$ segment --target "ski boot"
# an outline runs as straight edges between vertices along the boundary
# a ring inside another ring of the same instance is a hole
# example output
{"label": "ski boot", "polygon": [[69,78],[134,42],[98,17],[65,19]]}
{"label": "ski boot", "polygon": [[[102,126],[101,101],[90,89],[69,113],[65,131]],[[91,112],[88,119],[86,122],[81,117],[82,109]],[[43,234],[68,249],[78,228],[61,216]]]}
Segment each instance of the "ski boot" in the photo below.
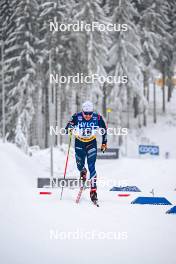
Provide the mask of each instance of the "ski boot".
{"label": "ski boot", "polygon": [[91,189],[90,194],[90,198],[93,203],[96,204],[98,201],[96,189]]}

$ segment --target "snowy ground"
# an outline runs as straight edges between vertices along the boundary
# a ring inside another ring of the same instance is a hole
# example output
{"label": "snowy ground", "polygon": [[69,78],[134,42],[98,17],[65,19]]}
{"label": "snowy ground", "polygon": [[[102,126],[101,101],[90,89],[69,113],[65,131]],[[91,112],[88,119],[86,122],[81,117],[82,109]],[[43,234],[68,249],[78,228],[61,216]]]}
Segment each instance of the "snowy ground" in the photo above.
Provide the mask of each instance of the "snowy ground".
{"label": "snowy ground", "polygon": [[[175,138],[176,132],[176,106],[173,99],[173,104],[167,105],[167,115],[158,117],[159,121],[156,126],[150,121],[148,128],[129,134],[127,142],[127,157],[122,156],[119,160],[106,161],[97,160],[98,183],[98,195],[100,203],[100,208],[94,207],[89,200],[89,190],[84,191],[80,205],[75,204],[76,190],[64,189],[63,200],[60,202],[60,189],[53,189],[53,196],[40,196],[37,187],[37,177],[50,177],[50,150],[34,151],[32,157],[26,155],[14,145],[0,142],[0,169],[1,181],[0,204],[0,226],[1,230],[0,243],[0,264],[27,264],[84,263],[137,264],[176,264],[175,250],[176,236],[176,215],[169,215],[164,213],[173,206],[160,206],[132,205],[131,203],[137,196],[151,196],[150,190],[154,189],[155,196],[164,196],[176,206],[176,142]],[[67,149],[67,144],[54,149],[54,177],[63,177],[64,167]],[[139,157],[137,152],[139,144],[145,140],[160,146],[160,158],[145,158]],[[109,189],[115,185],[127,185],[137,185],[143,193],[134,193],[127,197],[119,198],[115,192],[109,192]],[[67,177],[78,177],[74,159],[74,153],[73,148],[69,160]],[[165,151],[170,153],[170,159],[165,160]]]}
{"label": "snowy ground", "polygon": [[[49,150],[36,152],[32,157],[28,157],[13,145],[0,143],[1,190],[0,195],[1,247],[0,260],[2,264],[24,264],[86,263],[108,263],[113,264],[117,263],[156,264],[176,264],[175,246],[176,238],[176,215],[168,215],[164,213],[173,206],[143,206],[129,204],[140,194],[134,194],[126,198],[117,198],[117,193],[109,192],[110,186],[99,186],[98,192],[101,208],[96,208],[89,201],[89,193],[87,189],[79,206],[74,203],[77,190],[64,189],[63,201],[59,201],[60,190],[55,189],[52,196],[40,196],[36,187],[36,177],[47,177],[49,173],[49,165],[48,160]],[[99,179],[104,179],[107,184],[110,178],[121,184],[136,185],[143,191],[142,195],[152,195],[149,193],[153,187],[156,195],[165,196],[176,206],[176,178],[175,159],[130,159],[125,158],[115,161],[97,161],[97,168]],[[55,148],[55,173],[62,173],[66,154]],[[77,172],[74,161],[71,157],[69,165],[68,177]]]}

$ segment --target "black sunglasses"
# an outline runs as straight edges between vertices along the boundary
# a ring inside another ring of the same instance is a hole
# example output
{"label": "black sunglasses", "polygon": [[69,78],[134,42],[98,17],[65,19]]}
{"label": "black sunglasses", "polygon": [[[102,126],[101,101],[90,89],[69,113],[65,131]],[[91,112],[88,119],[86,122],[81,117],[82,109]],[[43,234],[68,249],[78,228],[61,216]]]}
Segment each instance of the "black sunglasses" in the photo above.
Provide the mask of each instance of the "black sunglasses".
{"label": "black sunglasses", "polygon": [[82,112],[86,115],[92,116],[91,115],[94,113],[92,112]]}

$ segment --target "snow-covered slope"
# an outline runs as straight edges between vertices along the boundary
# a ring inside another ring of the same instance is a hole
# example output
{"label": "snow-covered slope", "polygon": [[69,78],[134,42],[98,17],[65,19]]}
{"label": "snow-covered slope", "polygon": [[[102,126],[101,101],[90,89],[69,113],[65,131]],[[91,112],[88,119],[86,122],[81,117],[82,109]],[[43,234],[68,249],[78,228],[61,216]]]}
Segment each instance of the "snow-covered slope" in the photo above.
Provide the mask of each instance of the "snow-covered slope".
{"label": "snow-covered slope", "polygon": [[[52,196],[40,196],[36,187],[36,177],[47,177],[49,173],[49,166],[46,162],[49,154],[49,150],[40,151],[29,157],[24,154],[12,144],[0,144],[1,191],[0,196],[1,246],[0,261],[4,264],[12,264],[65,263],[108,263],[113,264],[117,263],[156,264],[176,264],[176,257],[174,252],[176,239],[176,232],[175,228],[176,216],[164,214],[172,206],[142,206],[129,204],[140,194],[134,193],[130,197],[118,198],[116,193],[108,191],[113,184],[110,179],[119,184],[137,185],[143,192],[139,195],[151,195],[150,192],[153,187],[156,195],[164,196],[176,205],[176,195],[175,160],[151,159],[122,159],[115,161],[97,161],[97,169],[99,176],[99,185],[98,192],[100,203],[100,208],[94,207],[89,201],[89,191],[86,190],[79,205],[75,204],[76,190],[65,189],[62,202],[60,198],[60,189],[54,189]],[[64,166],[65,154],[58,149],[55,149],[55,174],[61,174]],[[68,176],[77,171],[72,155],[69,164]],[[101,180],[106,184],[100,184]]]}
{"label": "snow-covered slope", "polygon": [[[176,142],[175,138],[176,132],[176,90],[174,90],[172,97],[170,102],[166,104],[166,112],[167,113],[163,114],[162,109],[162,90],[159,88],[157,88],[157,99],[158,97],[157,106],[157,122],[155,125],[153,122],[153,101],[151,100],[149,104],[149,108],[148,110],[150,114],[147,119],[147,127],[138,128],[136,123],[136,127],[130,130],[128,136],[124,140],[125,144],[122,148],[122,153],[127,153],[128,157],[134,158],[138,157],[138,144],[146,144],[156,145],[160,147],[160,157],[164,158],[167,151],[170,157],[176,159]],[[151,86],[151,95],[153,91]],[[136,122],[137,124],[137,119]]]}

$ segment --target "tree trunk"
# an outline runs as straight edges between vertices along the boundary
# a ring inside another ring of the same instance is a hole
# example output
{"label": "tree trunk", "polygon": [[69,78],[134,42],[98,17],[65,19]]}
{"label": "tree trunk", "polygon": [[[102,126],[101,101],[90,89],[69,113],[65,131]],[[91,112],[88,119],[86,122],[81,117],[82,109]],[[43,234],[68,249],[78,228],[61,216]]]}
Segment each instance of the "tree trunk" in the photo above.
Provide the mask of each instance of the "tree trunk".
{"label": "tree trunk", "polygon": [[172,80],[173,76],[171,72],[169,72],[168,75],[168,91],[167,100],[169,103],[172,95],[173,87]]}
{"label": "tree trunk", "polygon": [[153,87],[153,120],[155,124],[157,122],[156,113],[156,85],[154,80]]}
{"label": "tree trunk", "polygon": [[48,139],[49,123],[49,96],[48,91],[49,91],[48,87],[48,83],[45,83],[45,88],[44,86],[45,94],[45,103],[44,110],[45,126],[45,147],[46,149],[49,145]]}
{"label": "tree trunk", "polygon": [[137,117],[139,112],[138,105],[138,99],[136,95],[133,100],[134,116],[135,119]]}
{"label": "tree trunk", "polygon": [[80,111],[80,95],[78,90],[76,93],[76,112]]}
{"label": "tree trunk", "polygon": [[107,91],[106,93],[107,87],[105,82],[103,85],[103,100],[102,104],[104,105],[102,105],[103,111],[103,116],[106,118],[107,111],[106,113],[107,109]]}
{"label": "tree trunk", "polygon": [[[144,92],[144,96],[146,99],[147,91],[147,82],[148,84],[147,79],[147,75],[145,71],[144,71],[143,75],[144,73],[144,80],[143,84]],[[143,116],[143,124],[146,128],[147,124],[147,120],[146,109],[144,109]]]}
{"label": "tree trunk", "polygon": [[163,101],[162,108],[163,113],[167,112],[166,111],[165,95],[165,76],[166,78],[165,73],[165,66],[163,63],[163,67],[162,71],[163,69],[162,74],[163,83],[162,88],[162,97]]}

